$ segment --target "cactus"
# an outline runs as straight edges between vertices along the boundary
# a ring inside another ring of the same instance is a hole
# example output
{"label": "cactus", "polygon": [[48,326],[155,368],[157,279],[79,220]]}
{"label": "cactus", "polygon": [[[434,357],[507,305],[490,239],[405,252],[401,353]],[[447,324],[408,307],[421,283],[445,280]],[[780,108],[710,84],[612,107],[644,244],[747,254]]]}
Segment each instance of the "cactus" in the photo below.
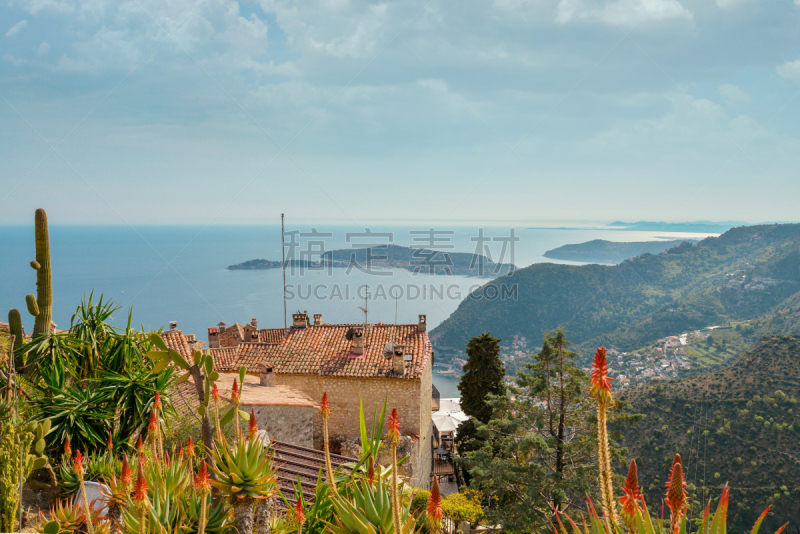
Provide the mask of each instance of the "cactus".
{"label": "cactus", "polygon": [[21,320],[21,315],[17,309],[11,309],[8,314],[9,327],[10,331],[10,335],[14,336],[14,346],[10,348],[12,351],[21,346],[24,342]]}
{"label": "cactus", "polygon": [[[47,218],[46,212],[40,208],[35,213],[36,260],[30,264],[37,272],[37,291],[36,306],[33,311],[29,300],[28,306],[30,312],[36,317],[33,335],[36,336],[50,331],[52,319],[52,292],[50,262],[49,237]],[[32,312],[37,311],[37,315]]]}

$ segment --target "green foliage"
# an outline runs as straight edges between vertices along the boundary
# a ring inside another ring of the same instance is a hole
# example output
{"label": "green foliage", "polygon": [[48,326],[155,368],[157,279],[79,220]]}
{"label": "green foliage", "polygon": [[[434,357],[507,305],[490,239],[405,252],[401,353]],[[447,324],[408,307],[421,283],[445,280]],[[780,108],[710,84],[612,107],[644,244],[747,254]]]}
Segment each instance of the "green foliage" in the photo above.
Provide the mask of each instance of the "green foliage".
{"label": "green foliage", "polygon": [[[37,433],[42,431],[41,426],[35,423],[31,424],[23,422],[13,410],[8,401],[0,401],[0,532],[15,532],[16,518],[20,500],[20,480],[26,480],[36,464],[40,468],[44,466],[41,461],[41,457],[27,453],[36,441]],[[21,456],[20,451],[26,451]]]}
{"label": "green foliage", "polygon": [[503,380],[505,373],[503,365],[499,358],[500,349],[499,344],[500,340],[491,336],[489,332],[471,339],[467,345],[466,351],[468,358],[464,369],[464,373],[458,386],[461,396],[461,406],[464,413],[485,423],[491,418],[492,410],[485,400],[490,395],[502,395],[505,391]]}
{"label": "green foliage", "polygon": [[[542,349],[517,377],[516,384],[506,395],[491,398],[489,403],[494,409],[492,419],[486,424],[478,424],[470,451],[458,450],[462,457],[461,463],[471,476],[469,486],[484,496],[484,511],[488,524],[499,524],[512,531],[545,525],[553,510],[582,506],[586,496],[596,494],[597,421],[594,406],[587,394],[589,376],[574,365],[578,354],[571,352],[563,329],[545,335]],[[622,410],[611,410],[609,416],[618,420],[632,418]],[[623,452],[612,447],[612,455],[617,457]]]}
{"label": "green foliage", "polygon": [[[742,531],[752,525],[766,503],[772,502],[781,485],[800,488],[800,479],[795,460],[800,454],[800,440],[789,428],[800,423],[790,401],[800,395],[800,336],[771,336],[766,337],[727,368],[716,372],[625,391],[620,395],[637,411],[645,414],[643,421],[630,429],[619,427],[632,456],[638,460],[640,477],[652,480],[662,477],[670,462],[663,451],[682,450],[687,468],[687,481],[696,488],[689,494],[693,501],[692,518],[700,516],[700,506],[711,490],[727,482],[736,489],[737,506],[731,510],[730,526],[733,531]],[[800,496],[793,492],[788,496],[781,496],[780,504],[765,518],[765,526],[773,531],[784,522],[795,518],[791,510],[800,509]],[[662,485],[651,488],[646,486],[644,492],[649,502],[660,502]],[[668,433],[660,430],[665,423],[669,428]]]}
{"label": "green foliage", "polygon": [[443,499],[442,504],[443,513],[445,517],[455,522],[469,522],[472,527],[476,526],[483,516],[483,510],[478,493],[467,490],[465,493],[454,493]]}
{"label": "green foliage", "polygon": [[400,532],[396,531],[393,521],[391,498],[391,483],[389,479],[384,477],[378,477],[371,483],[364,476],[352,478],[348,486],[347,494],[331,498],[335,522],[326,522],[327,529],[334,534],[374,534],[379,531],[388,534],[410,534],[416,531],[416,519],[411,510],[411,498],[401,499],[400,512]]}
{"label": "green foliage", "polygon": [[216,446],[212,453],[214,461],[212,467],[218,478],[213,482],[223,495],[234,499],[247,498],[253,498],[257,499],[269,497],[276,492],[275,468],[272,461],[272,456],[265,457],[266,449],[260,440],[254,440],[240,439],[238,443],[232,444],[217,442]]}

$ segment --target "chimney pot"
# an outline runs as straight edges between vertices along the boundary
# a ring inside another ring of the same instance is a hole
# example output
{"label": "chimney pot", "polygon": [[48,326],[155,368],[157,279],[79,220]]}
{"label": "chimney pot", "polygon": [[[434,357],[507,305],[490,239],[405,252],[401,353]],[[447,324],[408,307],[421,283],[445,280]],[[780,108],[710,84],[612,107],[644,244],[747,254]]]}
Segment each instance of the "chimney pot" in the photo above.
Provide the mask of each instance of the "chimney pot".
{"label": "chimney pot", "polygon": [[275,374],[272,369],[273,368],[266,365],[262,365],[259,373],[260,385],[267,387],[274,387],[276,384],[275,378]]}
{"label": "chimney pot", "polygon": [[177,331],[177,321],[170,321],[169,323],[169,327],[170,331]]}
{"label": "chimney pot", "polygon": [[322,314],[314,314],[314,324],[315,326],[319,326],[321,324],[321,320]]}
{"label": "chimney pot", "polygon": [[214,327],[208,327],[208,334],[209,348],[219,348],[219,329]]}
{"label": "chimney pot", "polygon": [[419,315],[418,326],[418,331],[421,332],[426,332],[427,327],[426,320],[426,316],[425,314],[421,314]]}
{"label": "chimney pot", "polygon": [[307,328],[307,313],[296,313],[292,315],[293,321],[292,328]]}
{"label": "chimney pot", "polygon": [[251,321],[251,325],[255,328],[257,329],[258,328],[257,324],[257,320],[256,318],[252,318]]}
{"label": "chimney pot", "polygon": [[353,338],[353,346],[352,353],[358,355],[362,355],[364,352],[364,331],[362,327],[358,327],[354,329]]}
{"label": "chimney pot", "polygon": [[393,361],[393,370],[394,376],[399,377],[403,377],[405,373],[405,356],[401,348],[400,352],[396,351],[395,352],[392,359]]}

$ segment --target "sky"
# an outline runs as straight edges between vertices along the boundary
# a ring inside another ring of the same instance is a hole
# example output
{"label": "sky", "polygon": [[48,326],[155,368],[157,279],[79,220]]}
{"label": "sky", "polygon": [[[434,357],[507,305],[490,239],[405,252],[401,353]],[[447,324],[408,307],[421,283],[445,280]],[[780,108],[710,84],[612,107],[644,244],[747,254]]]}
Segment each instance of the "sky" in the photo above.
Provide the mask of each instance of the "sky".
{"label": "sky", "polygon": [[395,2],[243,0],[5,0],[0,9],[0,224],[32,223],[35,208],[46,208],[51,224],[188,224],[275,223],[284,211],[293,222],[339,222],[362,225],[372,221],[446,223],[648,220],[680,222],[696,220],[795,221],[800,210],[800,0],[502,0],[490,1],[404,0]]}

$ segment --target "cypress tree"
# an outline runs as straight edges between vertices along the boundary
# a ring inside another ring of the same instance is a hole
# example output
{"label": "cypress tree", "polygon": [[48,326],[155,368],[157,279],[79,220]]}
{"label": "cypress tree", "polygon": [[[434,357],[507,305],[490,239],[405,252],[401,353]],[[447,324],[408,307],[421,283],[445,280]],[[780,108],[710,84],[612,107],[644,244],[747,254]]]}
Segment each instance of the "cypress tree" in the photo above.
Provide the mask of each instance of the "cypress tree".
{"label": "cypress tree", "polygon": [[499,344],[501,340],[493,337],[488,333],[481,333],[481,335],[472,338],[467,345],[466,352],[468,356],[467,362],[464,368],[465,372],[458,386],[461,396],[461,407],[465,414],[473,417],[483,423],[488,423],[492,415],[492,408],[486,402],[488,394],[501,395],[505,394],[506,389],[503,380],[505,373],[504,366],[499,357],[500,349]]}

